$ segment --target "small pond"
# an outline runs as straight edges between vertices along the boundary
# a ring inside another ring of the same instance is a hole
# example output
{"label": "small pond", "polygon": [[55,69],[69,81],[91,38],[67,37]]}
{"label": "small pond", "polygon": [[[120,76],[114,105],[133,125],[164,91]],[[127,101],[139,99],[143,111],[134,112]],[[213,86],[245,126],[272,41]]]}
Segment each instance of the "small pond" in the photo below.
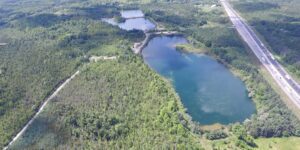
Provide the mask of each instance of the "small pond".
{"label": "small pond", "polygon": [[[137,29],[135,30],[140,30],[145,31],[155,29],[156,25],[147,19],[143,17],[145,15],[139,10],[129,10],[127,11],[122,11],[121,14],[123,18],[126,18],[125,22],[119,23],[116,22],[114,18],[107,18],[101,19],[104,21],[110,24],[119,26],[121,29],[128,30],[126,31]],[[127,18],[133,18],[131,19],[126,19]]]}
{"label": "small pond", "polygon": [[131,18],[144,17],[144,13],[140,10],[124,10],[126,11],[121,11],[121,16],[126,19],[129,18]]}

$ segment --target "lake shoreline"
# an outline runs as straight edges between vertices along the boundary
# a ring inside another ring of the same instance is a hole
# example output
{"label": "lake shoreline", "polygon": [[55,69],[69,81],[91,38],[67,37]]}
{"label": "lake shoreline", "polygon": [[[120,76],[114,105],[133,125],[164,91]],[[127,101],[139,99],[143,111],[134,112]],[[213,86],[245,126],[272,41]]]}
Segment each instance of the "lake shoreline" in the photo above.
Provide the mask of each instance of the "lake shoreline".
{"label": "lake shoreline", "polygon": [[183,34],[176,31],[159,31],[157,32],[152,32],[154,33],[148,32],[144,32],[144,33],[146,36],[144,40],[140,42],[136,43],[131,47],[132,51],[136,54],[140,54],[140,56],[143,50],[153,38],[163,36],[171,37],[176,36],[180,36],[184,37],[184,35]]}
{"label": "lake shoreline", "polygon": [[[252,114],[256,111],[252,100],[249,99],[247,90],[243,81],[232,73],[232,72],[215,58],[208,55],[199,55],[195,53],[189,53],[181,52],[176,49],[176,44],[184,44],[188,42],[184,36],[163,36],[159,36],[149,41],[148,45],[142,50],[142,56],[146,64],[160,75],[170,81],[180,98],[186,109],[187,114],[190,115],[193,121],[200,123],[200,126],[208,126],[217,123],[227,126],[229,124],[243,121],[250,118]],[[243,113],[237,112],[240,108],[243,108]],[[214,95],[218,90],[222,94]],[[203,88],[208,90],[202,91]],[[217,107],[223,108],[218,110]],[[236,92],[237,89],[240,92]]]}
{"label": "lake shoreline", "polygon": [[[145,17],[141,19],[146,21],[143,25],[142,21],[136,24],[132,24],[130,23],[126,25],[126,20],[123,27],[121,24],[115,23],[117,24],[113,24],[113,22],[107,22],[113,25],[117,25],[120,28],[124,30],[130,30],[135,29],[144,31],[145,37],[141,42],[137,42],[133,44],[134,45],[130,47],[134,54],[141,55],[145,63],[147,63],[147,61],[143,54],[144,49],[149,45],[150,41],[158,37],[163,37],[161,38],[168,37],[179,37],[184,39],[187,41],[187,45],[191,43],[187,39],[188,36],[183,33],[182,33],[175,31],[169,31],[164,28],[158,28],[159,24],[155,22],[154,28],[152,28],[153,23],[148,21],[153,19],[149,18],[145,19]],[[234,80],[239,80],[244,84],[243,80],[241,80],[240,76],[237,76],[232,69],[227,64],[217,57],[213,55],[211,55],[212,53],[207,50],[203,48],[203,51],[201,51],[200,54],[204,54],[212,59],[217,63],[224,66],[225,69],[232,73],[234,78],[237,78]],[[189,48],[185,47],[181,48],[176,46],[176,43],[174,47],[176,51],[180,51],[183,55],[195,55],[199,54],[199,52],[190,52]],[[206,123],[202,122],[204,121],[199,121],[199,119],[195,119],[195,116],[190,118],[194,121],[198,122],[202,125],[207,126],[217,123],[227,126],[229,122],[224,123],[217,121],[218,122]],[[250,116],[242,120],[232,122],[229,123],[242,122],[246,119],[251,117]],[[187,114],[191,116],[190,109],[187,109]],[[246,90],[247,96],[245,97],[249,98],[249,93],[247,88]],[[142,27],[138,27],[136,26],[140,23],[141,23]],[[241,115],[242,114],[236,115],[239,113],[237,113],[234,118],[235,118]],[[135,19],[126,19],[134,22]],[[225,120],[223,118],[219,116],[221,120]],[[181,94],[176,91],[176,92],[179,96]],[[181,96],[180,98],[183,103],[183,99]],[[199,106],[200,108],[197,109],[202,109],[201,107],[205,107],[203,106]],[[176,89],[176,86],[173,85],[173,88]],[[245,93],[242,91],[240,91],[241,94]],[[151,26],[148,26],[150,22]],[[156,70],[150,67],[151,69]],[[252,99],[251,102],[253,102]],[[190,46],[193,47],[195,46]]]}

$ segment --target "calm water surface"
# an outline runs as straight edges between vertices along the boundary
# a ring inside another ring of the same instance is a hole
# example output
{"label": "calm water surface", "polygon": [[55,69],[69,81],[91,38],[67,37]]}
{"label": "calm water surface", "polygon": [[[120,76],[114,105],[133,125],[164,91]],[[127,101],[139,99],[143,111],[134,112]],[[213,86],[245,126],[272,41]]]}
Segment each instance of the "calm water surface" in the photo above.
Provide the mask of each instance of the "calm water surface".
{"label": "calm water surface", "polygon": [[161,37],[157,37],[151,40],[148,45],[143,51],[142,54],[146,63],[158,73],[171,80],[184,105],[194,120],[199,122],[202,124],[212,124],[217,123],[226,124],[244,120],[249,117],[253,113],[255,112],[255,108],[251,100],[248,98],[245,86],[241,80],[233,75],[229,70],[215,60],[205,55],[177,52],[175,46],[177,44],[187,43],[184,37],[169,37],[163,36]]}
{"label": "calm water surface", "polygon": [[[188,53],[183,53],[176,51],[175,45],[178,44],[188,43],[183,37],[170,37],[162,36],[162,37],[154,37],[144,49],[142,54],[146,63],[158,73],[171,80],[184,105],[188,109],[188,113],[192,116],[193,120],[200,122],[202,124],[208,124],[219,123],[226,124],[244,120],[256,111],[252,102],[247,96],[247,92],[244,85],[241,80],[236,77],[222,65],[215,60],[207,56]],[[41,114],[22,136],[10,149],[21,149],[25,147],[30,147],[33,143],[38,142],[37,147],[40,149],[46,149],[55,145],[57,145],[64,140],[63,135],[57,135],[52,132],[53,122],[50,118],[46,117]],[[118,24],[110,19],[103,19],[107,22],[118,26],[123,29],[128,30],[136,29],[141,30],[148,30],[156,27],[154,24],[144,18],[139,18],[135,19],[127,19],[125,23]],[[123,17],[131,17],[141,15],[139,11],[126,11],[121,13]]]}
{"label": "calm water surface", "polygon": [[147,19],[143,18],[144,14],[143,14],[141,10],[130,10],[126,11],[122,11],[121,14],[123,18],[141,17],[143,17],[142,18],[126,19],[125,22],[121,23],[117,23],[113,18],[109,18],[101,19],[104,21],[110,24],[119,26],[121,29],[128,30],[126,31],[137,29],[135,30],[140,30],[145,31],[155,29],[156,26],[152,22]]}
{"label": "calm water surface", "polygon": [[140,17],[144,17],[144,13],[140,10],[124,10],[126,11],[121,11],[121,16],[124,18],[131,18]]}
{"label": "calm water surface", "polygon": [[148,20],[144,18],[138,18],[134,19],[128,19],[123,23],[118,24],[119,27],[125,30],[131,30],[135,29],[137,30],[141,30],[145,31],[146,30],[150,30],[155,28],[155,25],[151,22]]}

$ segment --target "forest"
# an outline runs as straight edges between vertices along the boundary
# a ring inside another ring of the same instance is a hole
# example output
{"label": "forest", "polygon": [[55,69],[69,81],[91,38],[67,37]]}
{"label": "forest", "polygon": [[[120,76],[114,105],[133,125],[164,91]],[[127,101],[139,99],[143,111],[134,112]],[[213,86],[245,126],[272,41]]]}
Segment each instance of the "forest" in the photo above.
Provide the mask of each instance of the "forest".
{"label": "forest", "polygon": [[[35,123],[40,124],[48,130],[38,129],[38,133],[32,129],[28,130],[31,140],[24,145],[29,149],[44,149],[48,146],[64,149],[80,148],[85,149],[171,149],[175,147],[179,149],[202,149],[205,145],[202,141],[209,140],[210,147],[228,149],[251,149],[259,147],[256,143],[256,138],[291,137],[300,137],[300,124],[299,120],[286,105],[267,80],[259,64],[249,49],[241,40],[220,6],[210,7],[218,2],[207,0],[200,1],[190,0],[145,0],[141,1],[127,0],[112,1],[100,0],[81,1],[73,0],[42,1],[36,0],[12,1],[0,0],[0,43],[8,43],[0,48],[0,147],[6,145],[12,138],[33,115],[46,97],[50,95],[56,87],[77,70],[81,70],[81,74],[48,105],[45,111]],[[184,50],[207,54],[217,59],[243,80],[247,87],[249,94],[256,106],[257,112],[244,122],[232,124],[215,131],[205,131],[201,129],[201,123],[193,122],[186,112],[178,96],[168,81],[159,76],[145,64],[140,56],[136,56],[129,50],[133,43],[139,41],[145,37],[142,31],[124,31],[102,22],[101,18],[115,17],[119,19],[119,11],[124,9],[142,9],[148,18],[166,27],[167,30],[175,30],[180,32],[188,39],[190,45],[196,50],[188,49]],[[256,11],[262,11],[278,13],[280,8],[277,3],[257,2],[258,8],[243,1],[234,3],[236,8],[244,13],[246,17],[259,33],[263,36],[279,59],[289,70],[299,77],[298,46],[299,40],[297,23],[283,23],[288,21],[297,22],[300,16],[279,16],[258,20]],[[92,55],[119,56],[117,60],[89,63],[87,58]],[[14,147],[18,149],[18,142]]]}
{"label": "forest", "polygon": [[[2,22],[8,22],[1,26],[1,42],[9,43],[7,45],[0,47],[1,56],[0,57],[0,68],[1,72],[0,77],[0,132],[0,145],[7,143],[12,136],[22,127],[38,108],[42,101],[51,93],[53,89],[74,72],[80,65],[85,63],[87,56],[93,54],[93,51],[102,47],[110,46],[112,39],[118,43],[106,51],[104,55],[114,55],[118,53],[122,53],[122,51],[116,51],[117,47],[121,47],[127,43],[137,40],[143,36],[141,33],[128,33],[111,27],[89,16],[95,12],[81,8],[77,7],[73,8],[83,10],[82,15],[77,14],[57,16],[49,13],[30,15],[25,15],[31,13],[36,13],[34,9],[30,10],[16,10],[16,12],[1,10],[6,13],[6,17],[1,18]],[[110,12],[114,11],[108,7],[104,8],[97,8],[102,12]],[[129,40],[121,40],[126,37]]]}
{"label": "forest", "polygon": [[[43,124],[52,130],[41,130],[42,133],[35,133],[34,128],[29,134],[35,135],[33,140],[25,146],[31,149],[41,149],[46,145],[39,145],[39,143],[50,143],[50,147],[55,147],[59,149],[73,148],[104,149],[130,149],[138,149],[142,147],[148,149],[168,149],[175,146],[181,149],[200,149],[200,145],[195,135],[190,131],[194,129],[189,118],[185,113],[184,109],[180,102],[179,98],[173,90],[170,84],[148,68],[138,56],[123,56],[117,60],[99,62],[90,64],[82,68],[81,75],[77,78],[60,94],[51,102],[44,114],[40,117],[38,122]],[[48,135],[55,134],[57,138],[53,138],[49,141]],[[58,137],[68,137],[61,140]]]}
{"label": "forest", "polygon": [[282,64],[299,80],[300,78],[300,50],[299,52],[300,43],[299,39],[300,33],[300,23],[299,25],[300,18],[299,9],[300,5],[298,0],[292,0],[288,1],[280,0],[279,1],[265,0],[251,1],[245,1],[233,2],[235,8],[241,12],[242,14],[248,21],[256,30],[265,41],[265,42],[277,57],[276,57],[278,61]]}
{"label": "forest", "polygon": [[[231,25],[221,7],[207,11],[209,5],[200,10],[195,8],[193,4],[175,4],[172,8],[166,10],[164,5],[159,5],[162,7],[145,7],[149,15],[154,18],[159,17],[158,20],[163,24],[178,29],[186,35],[194,47],[198,48],[202,53],[204,48],[205,53],[214,56],[234,71],[246,84],[253,101],[255,102],[257,110],[257,114],[253,115],[252,118],[244,123],[246,128],[253,137],[271,137],[294,136],[299,136],[300,126],[300,122],[296,117],[286,106],[282,101],[279,95],[274,91],[270,85],[264,78],[260,70],[260,65],[258,64],[250,50],[245,46],[233,28],[229,28]],[[189,20],[183,20],[184,24],[180,24],[169,21],[169,19],[178,20],[181,18],[188,18],[185,16],[189,16]],[[208,24],[196,23],[195,20],[199,20],[207,22]],[[176,17],[169,17],[176,13],[172,10],[176,10],[179,15]],[[167,18],[165,20],[159,18]],[[186,26],[187,23],[190,26]]]}

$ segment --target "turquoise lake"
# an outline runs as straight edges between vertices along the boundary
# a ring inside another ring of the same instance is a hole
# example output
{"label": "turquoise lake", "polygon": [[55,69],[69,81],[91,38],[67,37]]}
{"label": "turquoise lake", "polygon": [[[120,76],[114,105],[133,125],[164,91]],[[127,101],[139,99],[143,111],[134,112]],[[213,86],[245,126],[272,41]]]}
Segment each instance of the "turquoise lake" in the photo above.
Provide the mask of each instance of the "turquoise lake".
{"label": "turquoise lake", "polygon": [[250,117],[255,111],[255,107],[252,101],[249,99],[247,91],[244,84],[239,78],[235,76],[224,66],[211,57],[205,55],[189,53],[183,53],[176,50],[176,44],[182,44],[187,43],[186,38],[175,36],[172,37],[162,36],[153,38],[143,50],[142,53],[144,60],[149,66],[161,75],[170,80],[181,99],[187,111],[194,121],[200,122],[200,124],[207,125],[216,123],[227,124],[237,122],[241,122]]}

